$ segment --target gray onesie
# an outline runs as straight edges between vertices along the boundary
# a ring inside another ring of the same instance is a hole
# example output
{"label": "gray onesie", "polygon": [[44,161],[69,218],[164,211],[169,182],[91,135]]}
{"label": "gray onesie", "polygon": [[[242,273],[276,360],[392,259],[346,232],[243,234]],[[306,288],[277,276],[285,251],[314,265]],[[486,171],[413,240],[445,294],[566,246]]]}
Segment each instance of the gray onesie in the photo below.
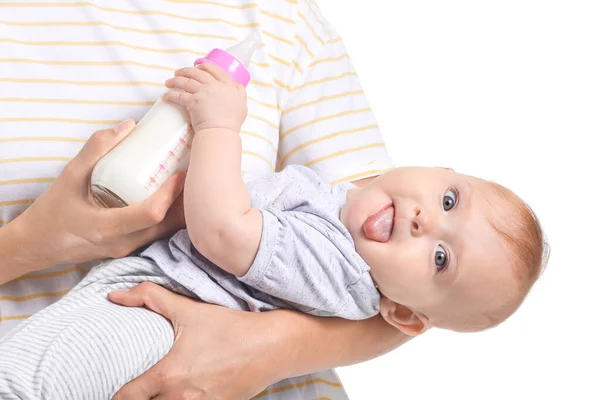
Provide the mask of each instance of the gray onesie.
{"label": "gray onesie", "polygon": [[301,166],[291,166],[278,173],[243,178],[252,198],[252,207],[259,209],[263,216],[262,236],[256,257],[246,276],[238,278],[214,265],[194,249],[185,230],[180,231],[171,238],[152,244],[138,256],[114,260],[93,269],[75,288],[56,303],[36,314],[0,340],[0,399],[107,399],[124,384],[142,373],[162,358],[172,348],[173,331],[169,321],[143,308],[129,308],[116,305],[106,299],[106,295],[112,290],[129,288],[141,282],[151,281],[193,298],[239,310],[264,311],[280,308],[289,308],[319,316],[334,316],[350,319],[364,319],[378,314],[379,295],[370,276],[368,266],[355,250],[352,238],[338,218],[352,184],[329,185],[323,182],[311,169]]}

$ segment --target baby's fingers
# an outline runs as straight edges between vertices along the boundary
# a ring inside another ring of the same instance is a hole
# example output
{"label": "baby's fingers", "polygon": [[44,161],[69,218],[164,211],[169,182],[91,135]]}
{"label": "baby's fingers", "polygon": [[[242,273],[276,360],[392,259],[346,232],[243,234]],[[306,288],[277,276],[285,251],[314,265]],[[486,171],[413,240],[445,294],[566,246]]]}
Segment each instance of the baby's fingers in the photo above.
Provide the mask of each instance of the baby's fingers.
{"label": "baby's fingers", "polygon": [[215,64],[211,62],[203,62],[205,63],[198,64],[195,68],[209,75],[214,79],[223,82],[230,82],[233,80],[228,73],[220,67]]}
{"label": "baby's fingers", "polygon": [[216,82],[215,77],[208,72],[200,68],[196,67],[188,67],[175,71],[175,77],[186,77],[197,81],[204,84],[208,84]]}
{"label": "baby's fingers", "polygon": [[165,83],[166,87],[172,89],[179,89],[187,92],[192,94],[198,92],[202,87],[202,83],[194,79],[186,77],[181,76],[177,76],[169,79]]}
{"label": "baby's fingers", "polygon": [[181,89],[172,89],[164,93],[162,97],[164,101],[173,103],[178,104],[185,107],[192,101],[192,94],[185,91]]}

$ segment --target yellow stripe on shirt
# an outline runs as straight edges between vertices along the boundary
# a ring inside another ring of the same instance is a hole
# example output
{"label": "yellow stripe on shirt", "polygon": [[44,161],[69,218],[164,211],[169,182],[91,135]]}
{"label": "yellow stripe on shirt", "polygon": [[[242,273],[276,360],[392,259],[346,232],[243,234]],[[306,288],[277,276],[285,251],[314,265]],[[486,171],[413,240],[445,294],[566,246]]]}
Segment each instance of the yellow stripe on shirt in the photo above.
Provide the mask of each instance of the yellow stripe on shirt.
{"label": "yellow stripe on shirt", "polygon": [[[24,200],[20,200],[4,201],[0,202],[0,206],[11,206],[16,205],[31,204],[33,203],[35,199],[28,199]],[[2,161],[1,159],[0,162]]]}
{"label": "yellow stripe on shirt", "polygon": [[38,298],[47,297],[59,297],[64,295],[70,291],[70,289],[58,292],[48,292],[38,293],[30,295],[24,296],[0,296],[0,301],[5,301],[22,302]]}
{"label": "yellow stripe on shirt", "polygon": [[280,20],[289,24],[295,24],[295,21],[292,20],[288,18],[282,16],[273,12],[268,11],[261,9],[260,8],[260,13],[267,16]]}
{"label": "yellow stripe on shirt", "polygon": [[298,16],[302,19],[311,32],[314,37],[323,45],[325,44],[325,43],[322,38],[318,35],[317,34],[304,15],[299,11],[297,11]]}
{"label": "yellow stripe on shirt", "polygon": [[241,9],[258,8],[260,13],[293,25],[294,21],[280,15],[276,13],[267,11],[262,9],[257,6],[259,5],[255,3],[251,3],[243,5],[235,5],[225,4],[217,2],[204,0],[162,0],[170,3],[197,4],[208,5],[212,5],[234,9]]}
{"label": "yellow stripe on shirt", "polygon": [[12,26],[33,27],[58,27],[62,26],[69,27],[81,27],[102,26],[118,30],[138,33],[150,35],[171,34],[188,37],[192,37],[218,39],[232,41],[238,41],[237,37],[203,33],[184,32],[167,29],[161,29],[149,30],[117,25],[102,21],[94,21],[96,22],[86,21],[79,22],[73,21],[53,21],[39,22],[29,21],[25,22],[19,21],[12,21],[0,20],[0,24]]}
{"label": "yellow stripe on shirt", "polygon": [[53,182],[56,178],[31,178],[29,179],[20,179],[12,180],[0,181],[0,186],[14,185],[19,184],[43,183],[49,183]]}
{"label": "yellow stripe on shirt", "polygon": [[94,86],[134,86],[147,85],[165,88],[164,83],[144,81],[72,81],[68,80],[46,79],[24,78],[0,78],[0,82],[17,83],[36,83],[59,84],[75,85]]}
{"label": "yellow stripe on shirt", "polygon": [[289,108],[281,112],[283,116],[297,110],[305,107],[314,105],[319,103],[325,101],[342,98],[353,95],[363,94],[365,92],[362,90],[353,91],[345,92],[333,95],[321,97],[315,100],[311,101],[295,106]]}
{"label": "yellow stripe on shirt", "polygon": [[333,158],[347,154],[371,148],[381,147],[385,147],[385,143],[374,143],[353,148],[338,151],[330,154],[310,161],[304,164],[306,167],[310,167],[320,162]]}
{"label": "yellow stripe on shirt", "polygon": [[292,63],[295,68],[302,74],[304,74],[304,71],[302,67],[298,64],[296,60],[292,60]]}
{"label": "yellow stripe on shirt", "polygon": [[58,118],[53,118],[41,117],[37,118],[25,117],[21,117],[17,118],[0,118],[0,123],[5,122],[46,122],[69,123],[85,124],[98,125],[116,125],[123,121],[119,120],[88,120],[80,119]]}
{"label": "yellow stripe on shirt", "polygon": [[275,83],[279,86],[287,90],[288,91],[293,92],[304,88],[308,86],[319,85],[327,82],[334,81],[341,79],[348,76],[354,76],[358,75],[354,72],[347,72],[342,74],[334,76],[330,76],[325,78],[307,82],[301,85],[295,87],[291,87],[278,80],[274,79]]}
{"label": "yellow stripe on shirt", "polygon": [[128,10],[104,7],[98,5],[90,2],[55,3],[51,2],[27,3],[14,2],[10,3],[0,3],[0,6],[7,7],[40,7],[57,8],[62,7],[66,8],[75,7],[89,7],[108,12],[135,15],[157,15],[164,16],[176,19],[186,20],[196,22],[213,22],[222,23],[241,28],[254,28],[259,27],[260,24],[256,23],[246,24],[238,24],[224,19],[216,18],[196,18],[169,13],[161,11],[151,10],[146,10],[142,11],[138,10]]}
{"label": "yellow stripe on shirt", "polygon": [[[165,88],[164,83],[145,81],[72,81],[68,80],[46,79],[16,78],[0,78],[0,82],[17,83],[36,83],[59,84],[79,85],[90,86],[136,86],[147,85]],[[250,83],[260,86],[272,88],[274,84],[253,80]]]}
{"label": "yellow stripe on shirt", "polygon": [[258,120],[263,122],[277,130],[279,129],[279,126],[271,121],[263,117],[257,115],[251,114],[247,114],[248,118],[250,118]]}
{"label": "yellow stripe on shirt", "polygon": [[303,123],[299,125],[289,129],[282,134],[279,138],[282,140],[287,136],[292,133],[304,128],[310,125],[332,119],[348,115],[370,112],[370,108],[363,108],[361,109],[351,110],[314,119]]}
{"label": "yellow stripe on shirt", "polygon": [[76,138],[66,137],[14,137],[10,138],[0,138],[0,143],[17,142],[31,142],[29,141],[38,142],[48,141],[65,142],[69,142],[86,143],[87,139]]}
{"label": "yellow stripe on shirt", "polygon": [[257,100],[257,99],[250,97],[248,97],[248,100],[252,101],[258,104],[268,108],[274,109],[281,110],[281,106],[278,104],[271,104]]}
{"label": "yellow stripe on shirt", "polygon": [[43,60],[39,60],[23,58],[0,58],[0,62],[9,63],[26,63],[44,65],[73,66],[96,66],[107,67],[127,65],[136,66],[173,72],[178,68],[157,65],[147,64],[134,61],[112,61],[108,62],[92,61],[65,61]]}
{"label": "yellow stripe on shirt", "polygon": [[310,11],[318,22],[327,33],[330,39],[332,36],[331,30],[324,24],[324,22],[319,17],[316,13],[313,8],[312,2],[308,1],[306,1],[307,6]]}
{"label": "yellow stripe on shirt", "polygon": [[267,142],[271,148],[275,153],[277,153],[277,149],[273,143],[266,138],[256,133],[245,130],[241,130],[240,133],[240,134],[244,134],[249,136],[254,137],[263,141]]}
{"label": "yellow stripe on shirt", "polygon": [[313,379],[309,379],[305,381],[297,383],[286,385],[279,387],[265,390],[254,397],[250,400],[255,400],[268,395],[273,394],[279,393],[293,389],[296,389],[312,385],[319,383],[334,387],[343,388],[342,384],[339,382],[334,382],[320,378],[315,378]]}
{"label": "yellow stripe on shirt", "polygon": [[241,9],[256,8],[259,6],[255,3],[251,3],[243,5],[233,5],[225,4],[218,2],[203,0],[162,0],[169,3],[201,4],[206,5],[213,5],[221,7],[224,7],[232,9]]}
{"label": "yellow stripe on shirt", "polygon": [[306,43],[300,36],[296,34],[295,37],[298,42],[302,45],[311,58],[315,57],[314,56],[313,52],[311,51]]}
{"label": "yellow stripe on shirt", "polygon": [[159,53],[165,54],[184,53],[188,53],[196,55],[201,55],[197,51],[189,49],[158,49],[149,47],[139,46],[117,41],[91,41],[87,42],[79,41],[26,41],[7,38],[0,38],[0,42],[5,42],[29,46],[79,46],[88,47],[97,46],[101,47],[112,46],[121,46],[137,50]]}
{"label": "yellow stripe on shirt", "polygon": [[61,162],[69,162],[72,158],[64,157],[24,157],[22,158],[0,159],[0,164],[16,163],[23,162],[50,162],[54,161]]}
{"label": "yellow stripe on shirt", "polygon": [[269,55],[269,58],[279,63],[288,67],[291,66],[291,63],[278,57],[271,55]]}
{"label": "yellow stripe on shirt", "polygon": [[17,320],[23,320],[28,318],[32,315],[17,315],[13,316],[8,316],[0,317],[0,321]]}
{"label": "yellow stripe on shirt", "polygon": [[134,106],[152,106],[155,102],[131,101],[101,100],[66,99],[46,98],[47,99],[37,98],[0,98],[0,102],[12,102],[35,103],[45,103],[68,104],[76,104],[99,105],[111,105]]}
{"label": "yellow stripe on shirt", "polygon": [[85,268],[77,266],[72,266],[74,267],[67,268],[63,270],[58,271],[49,273],[39,273],[29,274],[16,279],[10,282],[15,282],[20,281],[36,279],[43,279],[56,277],[65,275],[74,272],[80,272],[84,274],[89,273],[90,269]]}
{"label": "yellow stripe on shirt", "polygon": [[[101,100],[70,99],[62,99],[48,98],[44,99],[36,98],[0,98],[0,102],[22,102],[26,103],[28,102],[47,103],[70,104],[106,105],[144,106],[152,106],[155,102],[131,101]],[[275,109],[280,109],[279,105],[265,103],[248,96],[248,100],[252,101],[265,107]]]}
{"label": "yellow stripe on shirt", "polygon": [[285,165],[287,161],[293,154],[302,149],[311,145],[313,145],[342,135],[356,133],[369,130],[375,129],[379,128],[377,124],[368,125],[352,129],[335,132],[325,136],[312,140],[303,143],[303,144],[296,147],[291,150],[282,157],[280,163],[281,166]]}
{"label": "yellow stripe on shirt", "polygon": [[[146,30],[115,25],[104,22],[16,22],[0,20],[0,24],[16,26],[35,27],[56,27],[65,26],[70,27],[101,26],[109,27],[116,30],[127,31],[151,35],[166,34],[173,34],[188,37],[207,38],[225,40],[234,42],[238,42],[242,39],[231,36],[226,36],[210,34],[185,32],[170,30]],[[200,52],[188,49],[172,49],[159,51],[153,48],[142,47],[120,42],[112,42],[107,45],[118,45],[138,50],[153,51],[163,53],[176,52],[185,52],[194,54],[197,56],[205,56],[206,52]],[[88,44],[69,42],[60,43],[40,42],[43,44],[31,44],[34,45],[57,45],[94,46],[105,45],[105,42],[85,42]],[[267,35],[286,43],[294,44],[291,41],[272,34]],[[264,68],[269,66],[265,63],[260,63],[252,60],[251,63]],[[12,41],[12,43],[26,45],[30,43],[22,41]],[[4,39],[4,41],[9,41],[12,39]],[[269,54],[270,58],[276,56]],[[263,42],[260,47],[265,47]]]}
{"label": "yellow stripe on shirt", "polygon": [[309,64],[310,67],[312,67],[319,64],[327,62],[337,62],[349,57],[348,53],[345,53],[337,57],[332,57],[320,59],[314,61]]}
{"label": "yellow stripe on shirt", "polygon": [[272,172],[274,170],[274,166],[271,161],[268,158],[261,154],[251,151],[243,151],[242,153],[247,155],[255,157],[262,160],[268,164]]}
{"label": "yellow stripe on shirt", "polygon": [[264,34],[266,36],[270,37],[287,44],[292,45],[294,44],[294,42],[288,39],[286,39],[282,37],[269,32],[263,31],[262,34]]}
{"label": "yellow stripe on shirt", "polygon": [[331,186],[342,182],[350,182],[354,181],[371,176],[375,176],[380,175],[387,172],[391,170],[392,169],[380,169],[378,170],[370,170],[355,174],[343,177],[336,180],[330,182]]}

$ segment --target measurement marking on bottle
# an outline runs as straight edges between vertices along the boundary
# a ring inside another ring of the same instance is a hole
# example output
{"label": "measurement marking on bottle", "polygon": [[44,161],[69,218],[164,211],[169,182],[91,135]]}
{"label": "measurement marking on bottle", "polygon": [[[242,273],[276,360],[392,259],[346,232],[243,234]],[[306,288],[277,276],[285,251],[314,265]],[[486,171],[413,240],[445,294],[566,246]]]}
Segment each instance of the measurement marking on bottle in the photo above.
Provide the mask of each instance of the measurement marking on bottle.
{"label": "measurement marking on bottle", "polygon": [[169,171],[173,170],[191,148],[192,128],[190,127],[183,136],[179,138],[176,145],[170,149],[150,176],[147,181],[144,187],[148,192],[155,188],[159,187],[169,177]]}

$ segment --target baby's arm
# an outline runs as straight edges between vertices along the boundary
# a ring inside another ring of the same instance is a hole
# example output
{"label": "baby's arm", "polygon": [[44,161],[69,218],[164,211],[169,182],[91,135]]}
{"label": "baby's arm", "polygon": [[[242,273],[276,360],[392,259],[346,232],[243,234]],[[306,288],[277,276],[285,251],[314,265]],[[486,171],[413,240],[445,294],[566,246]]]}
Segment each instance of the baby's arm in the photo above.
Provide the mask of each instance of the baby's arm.
{"label": "baby's arm", "polygon": [[166,84],[171,89],[164,96],[164,100],[179,104],[188,110],[193,128],[195,133],[184,193],[184,208],[188,233],[195,248],[209,260],[230,273],[241,276],[247,272],[256,255],[261,237],[262,217],[259,211],[251,207],[251,199],[241,176],[241,140],[239,131],[247,112],[245,89],[232,80],[227,73],[208,61],[196,67],[179,70]]}

